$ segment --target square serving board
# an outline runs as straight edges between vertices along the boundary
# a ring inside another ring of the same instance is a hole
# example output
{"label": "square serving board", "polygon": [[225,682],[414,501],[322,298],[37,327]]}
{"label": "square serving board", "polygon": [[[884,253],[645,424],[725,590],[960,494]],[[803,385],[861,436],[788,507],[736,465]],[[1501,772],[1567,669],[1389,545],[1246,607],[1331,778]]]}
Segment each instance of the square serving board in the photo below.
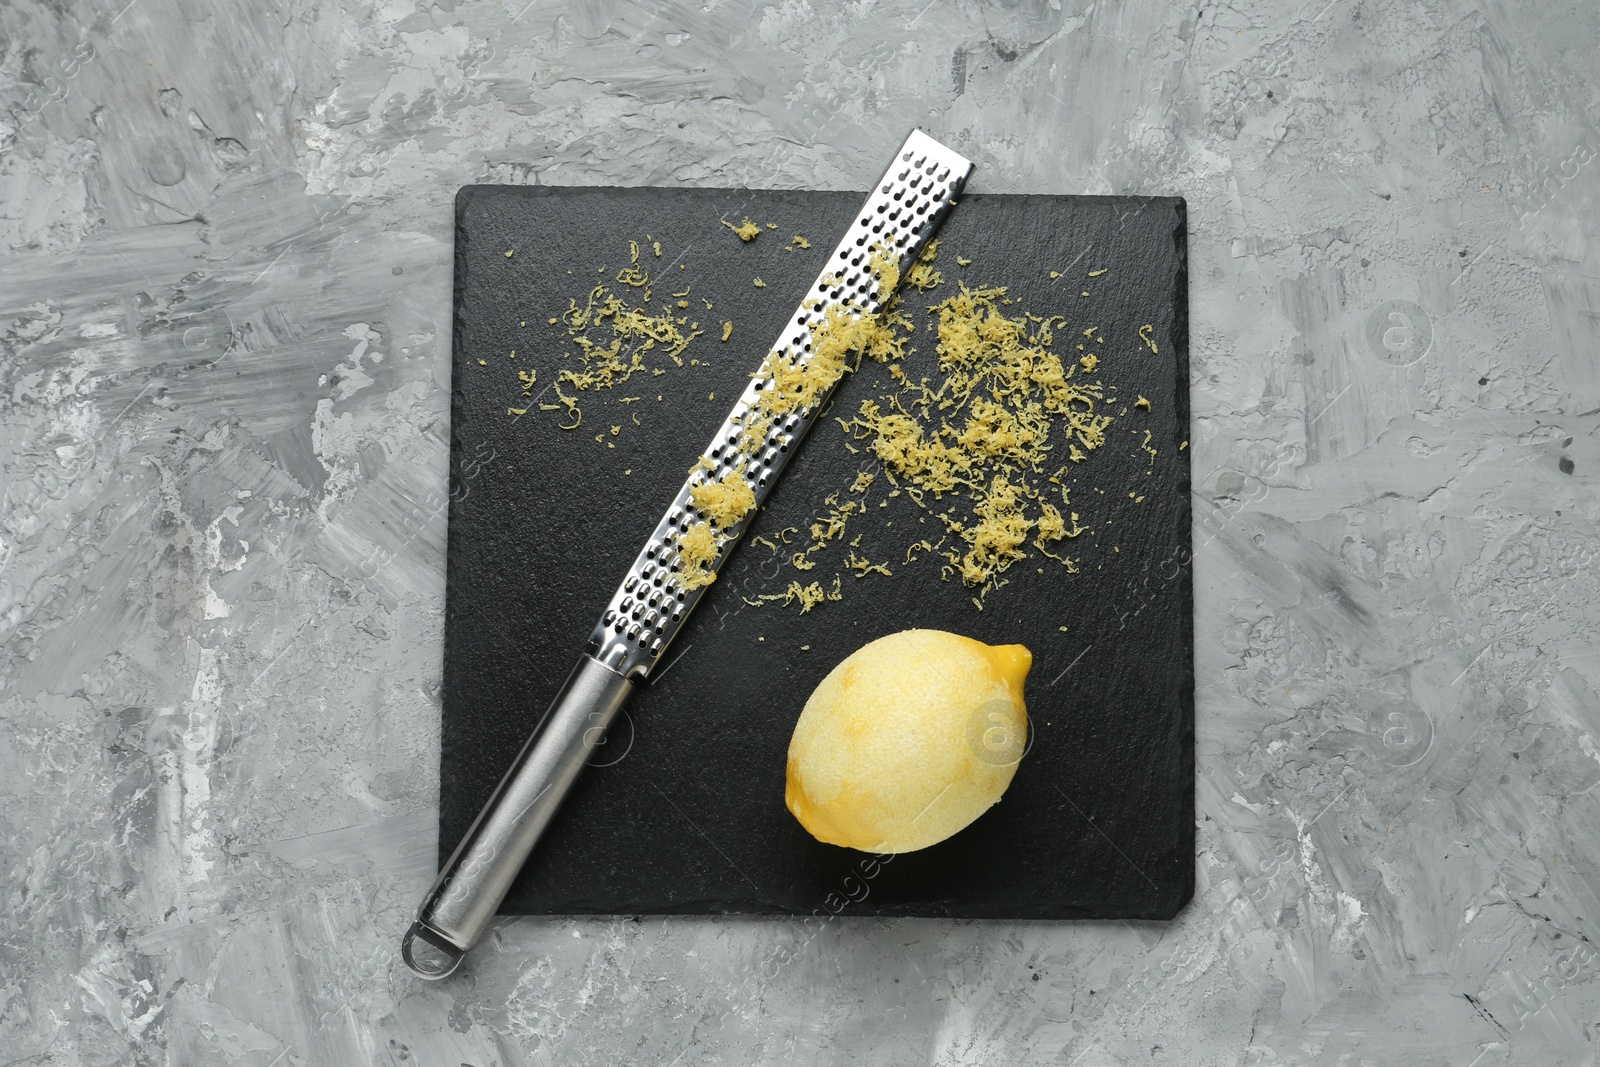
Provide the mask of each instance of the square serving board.
{"label": "square serving board", "polygon": [[[921,513],[905,495],[890,499],[881,474],[869,491],[861,553],[890,562],[893,576],[842,577],[843,598],[805,612],[755,600],[801,578],[830,584],[844,550],[836,545],[804,576],[755,538],[810,525],[875,457],[828,416],[820,420],[656,674],[635,696],[555,820],[501,908],[505,914],[825,913],[1013,919],[1170,918],[1191,898],[1194,880],[1193,672],[1185,207],[1182,199],[975,194],[963,196],[940,233],[941,286],[902,294],[917,331],[905,368],[912,380],[937,372],[927,309],[967,284],[1006,286],[1017,310],[1065,317],[1054,347],[1071,360],[1082,328],[1098,326],[1101,377],[1118,397],[1108,442],[1070,472],[1071,508],[1093,532],[1061,545],[1080,562],[1078,574],[1030,553],[978,610],[959,580],[942,580],[937,559],[894,565]],[[561,684],[625,570],[865,197],[853,192],[471,186],[457,196],[447,610],[442,727],[440,858],[449,855]],[[919,852],[879,858],[814,841],[784,807],[785,755],[794,723],[809,692],[836,663],[868,641],[913,626],[948,630],[995,644],[1023,642],[1035,655],[1026,688],[1030,746],[1004,799],[954,838]],[[698,363],[580,398],[584,424],[574,431],[521,392],[515,371],[536,371],[539,390],[574,362],[562,312],[599,282],[638,298],[615,280],[633,241],[654,278],[655,303],[688,287],[688,316],[705,330],[684,353]],[[885,366],[869,362],[839,385],[830,414],[846,416],[891,385]],[[725,225],[748,217],[764,231],[746,244]]]}

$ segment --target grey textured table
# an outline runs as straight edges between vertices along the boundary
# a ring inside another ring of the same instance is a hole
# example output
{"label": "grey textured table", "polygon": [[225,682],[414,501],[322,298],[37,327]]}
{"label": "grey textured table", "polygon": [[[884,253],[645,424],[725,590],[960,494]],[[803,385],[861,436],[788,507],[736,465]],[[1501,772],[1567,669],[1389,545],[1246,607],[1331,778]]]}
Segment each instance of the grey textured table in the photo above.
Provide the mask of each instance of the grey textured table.
{"label": "grey textured table", "polygon": [[[0,8],[0,298],[3,491],[0,557],[0,1063],[541,1065],[547,1063],[1594,1064],[1599,1033],[1600,664],[1595,655],[1600,283],[1596,236],[1600,15],[1582,4],[1159,3],[644,5],[605,0],[367,5],[11,2]],[[1199,841],[1197,898],[1172,924],[664,919],[504,922],[459,982],[427,988],[398,966],[394,945],[433,869],[443,564],[452,194],[470,181],[859,188],[913,122],[977,160],[973,191],[1159,193],[1188,198],[1191,246]]]}

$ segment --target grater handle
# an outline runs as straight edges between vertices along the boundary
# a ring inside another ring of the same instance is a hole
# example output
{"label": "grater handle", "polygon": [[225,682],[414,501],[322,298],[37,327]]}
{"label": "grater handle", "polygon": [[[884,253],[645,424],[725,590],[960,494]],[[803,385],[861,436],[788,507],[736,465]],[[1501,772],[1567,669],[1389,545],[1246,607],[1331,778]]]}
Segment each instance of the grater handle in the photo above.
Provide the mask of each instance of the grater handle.
{"label": "grater handle", "polygon": [[526,860],[635,685],[632,680],[584,654],[429,891],[402,943],[402,958],[418,977],[433,980],[446,978],[483,935]]}

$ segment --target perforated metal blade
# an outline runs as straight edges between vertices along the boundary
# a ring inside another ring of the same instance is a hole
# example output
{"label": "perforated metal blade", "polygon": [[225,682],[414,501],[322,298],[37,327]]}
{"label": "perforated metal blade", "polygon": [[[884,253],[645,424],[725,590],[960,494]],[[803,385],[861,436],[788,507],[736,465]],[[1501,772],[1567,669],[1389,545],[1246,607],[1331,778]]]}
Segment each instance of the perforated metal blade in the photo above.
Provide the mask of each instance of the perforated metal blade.
{"label": "perforated metal blade", "polygon": [[[591,637],[591,654],[612,669],[631,677],[647,677],[702,596],[715,584],[687,589],[678,540],[694,525],[706,521],[715,539],[715,560],[703,566],[713,572],[720,570],[830,396],[831,386],[810,405],[776,416],[761,408],[762,393],[774,387],[769,361],[764,359],[633,563]],[[911,131],[771,349],[770,355],[804,367],[812,357],[812,324],[823,322],[832,306],[852,314],[878,314],[893,295],[893,284],[885,288],[872,264],[874,253],[896,263],[895,281],[904,276],[938,228],[974,167],[970,161],[918,130]],[[755,505],[738,521],[720,529],[691,502],[695,487],[719,480],[736,470],[754,493]]]}

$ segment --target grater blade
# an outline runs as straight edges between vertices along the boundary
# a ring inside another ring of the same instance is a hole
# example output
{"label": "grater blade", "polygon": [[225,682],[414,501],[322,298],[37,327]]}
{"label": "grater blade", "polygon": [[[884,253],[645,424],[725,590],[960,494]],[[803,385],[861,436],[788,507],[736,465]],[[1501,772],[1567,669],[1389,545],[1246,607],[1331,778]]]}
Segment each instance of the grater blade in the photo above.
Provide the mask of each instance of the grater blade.
{"label": "grater blade", "polygon": [[893,294],[893,284],[885,288],[872,268],[874,252],[897,265],[896,279],[904,276],[944,218],[974,167],[972,162],[915,128],[906,139],[771,349],[671,503],[611,599],[590,640],[590,654],[613,671],[630,678],[647,678],[710,585],[687,589],[679,577],[684,572],[677,541],[696,524],[709,520],[691,501],[691,491],[739,469],[756,502],[738,521],[720,529],[708,521],[717,553],[706,569],[719,572],[831,394],[831,386],[810,405],[769,418],[760,406],[763,390],[772,389],[771,360],[782,358],[804,368],[811,356],[811,324],[823,322],[830,308],[868,315],[880,312]]}

